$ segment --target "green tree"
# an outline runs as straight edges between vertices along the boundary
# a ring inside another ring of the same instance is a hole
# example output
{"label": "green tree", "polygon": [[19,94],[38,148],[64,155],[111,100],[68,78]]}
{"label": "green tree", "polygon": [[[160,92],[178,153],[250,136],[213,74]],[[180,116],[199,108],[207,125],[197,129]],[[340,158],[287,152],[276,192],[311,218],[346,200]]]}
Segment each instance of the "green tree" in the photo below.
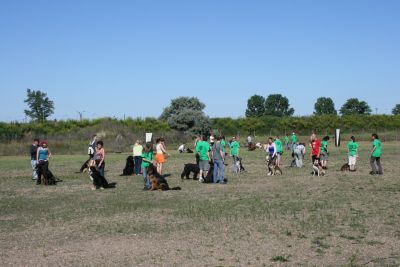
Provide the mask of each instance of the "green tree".
{"label": "green tree", "polygon": [[331,114],[336,115],[337,113],[336,109],[335,108],[333,100],[329,97],[322,97],[318,98],[314,106],[315,109],[314,114],[317,115],[324,115]]}
{"label": "green tree", "polygon": [[400,115],[400,104],[397,104],[392,110],[392,114],[395,115]]}
{"label": "green tree", "polygon": [[363,115],[367,115],[371,114],[371,109],[368,104],[364,101],[360,101],[356,98],[352,98],[348,99],[342,107],[341,106],[340,113],[343,115],[356,115],[358,114]]}
{"label": "green tree", "polygon": [[294,113],[294,109],[290,107],[288,98],[279,94],[271,94],[266,98],[265,103],[265,110],[264,114],[267,115],[280,117],[287,116],[292,116]]}
{"label": "green tree", "polygon": [[259,117],[264,115],[265,109],[265,98],[262,96],[258,95],[254,95],[250,97],[247,102],[247,108],[245,114],[246,117]]}
{"label": "green tree", "polygon": [[209,118],[203,111],[206,106],[195,97],[181,97],[171,100],[170,106],[166,107],[163,112],[160,116],[160,119],[168,122],[169,126],[173,129],[180,131],[189,131],[195,133],[206,133],[210,132],[211,126],[211,122]]}
{"label": "green tree", "polygon": [[181,112],[186,109],[193,110],[201,111],[205,108],[205,104],[202,103],[198,98],[194,97],[179,97],[172,100],[170,105],[164,109],[160,117],[161,120],[168,120],[168,118]]}
{"label": "green tree", "polygon": [[29,109],[25,109],[24,111],[26,115],[32,119],[32,120],[40,122],[45,122],[48,117],[54,113],[54,103],[48,98],[46,93],[42,92],[39,90],[35,91],[28,88],[27,91],[27,99],[23,101],[28,105]]}

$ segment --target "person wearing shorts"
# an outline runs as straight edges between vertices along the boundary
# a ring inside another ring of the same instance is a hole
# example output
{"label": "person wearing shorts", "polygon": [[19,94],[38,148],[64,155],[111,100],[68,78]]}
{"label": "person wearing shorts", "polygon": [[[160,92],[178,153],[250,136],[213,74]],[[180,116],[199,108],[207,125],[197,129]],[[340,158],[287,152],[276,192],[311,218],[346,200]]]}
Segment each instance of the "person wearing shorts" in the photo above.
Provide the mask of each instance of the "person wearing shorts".
{"label": "person wearing shorts", "polygon": [[321,147],[321,143],[319,139],[317,138],[316,134],[313,133],[311,136],[311,144],[310,142],[311,150],[311,156],[312,164],[315,165],[321,165],[320,159]]}
{"label": "person wearing shorts", "polygon": [[358,155],[358,148],[359,146],[354,136],[351,136],[350,140],[347,144],[348,152],[348,163],[350,171],[356,171],[355,164],[356,166],[356,162]]}
{"label": "person wearing shorts", "polygon": [[199,177],[199,181],[202,182],[204,181],[203,177],[206,177],[210,167],[209,160],[210,162],[210,146],[205,135],[200,142],[199,140],[196,146],[196,152],[199,156],[199,170],[200,168]]}
{"label": "person wearing shorts", "polygon": [[162,174],[163,165],[165,162],[165,158],[164,154],[165,154],[169,155],[166,149],[165,142],[164,138],[159,138],[158,140],[157,138],[156,153],[156,163],[157,171],[161,176]]}
{"label": "person wearing shorts", "polygon": [[276,136],[274,143],[275,143],[276,147],[276,165],[279,166],[280,166],[281,159],[282,153],[283,155],[282,143],[279,136]]}

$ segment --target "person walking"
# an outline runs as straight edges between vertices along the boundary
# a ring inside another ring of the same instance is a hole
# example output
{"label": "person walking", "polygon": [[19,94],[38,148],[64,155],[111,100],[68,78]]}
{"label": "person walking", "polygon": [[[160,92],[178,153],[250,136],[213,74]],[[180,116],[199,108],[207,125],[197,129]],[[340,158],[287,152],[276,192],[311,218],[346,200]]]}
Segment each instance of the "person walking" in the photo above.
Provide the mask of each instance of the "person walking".
{"label": "person walking", "polygon": [[359,157],[358,153],[358,149],[359,145],[356,141],[356,140],[354,136],[351,136],[350,140],[347,144],[348,152],[348,163],[350,171],[354,172],[355,170],[356,172],[356,167],[355,169],[357,158]]}
{"label": "person walking", "polygon": [[32,173],[32,180],[37,180],[38,176],[37,171],[37,166],[36,168],[37,162],[37,152],[39,144],[39,139],[34,139],[33,143],[30,146],[31,163]]}
{"label": "person walking", "polygon": [[133,148],[134,166],[134,173],[135,175],[139,175],[141,172],[142,158],[143,150],[143,146],[141,141],[139,140],[137,140],[134,145]]}
{"label": "person walking", "polygon": [[289,138],[287,132],[284,137],[285,147],[286,150],[290,150],[289,145]]}
{"label": "person walking", "polygon": [[206,177],[210,167],[209,163],[210,159],[210,146],[207,140],[206,136],[202,136],[202,141],[199,141],[196,146],[196,152],[199,156],[199,170],[200,168],[199,177],[199,181],[202,182],[204,181],[204,177]]}
{"label": "person walking", "polygon": [[381,143],[377,134],[375,133],[373,134],[372,135],[373,147],[371,152],[371,156],[370,163],[372,170],[370,173],[372,175],[381,175],[383,174],[383,170],[381,165],[381,161],[380,161],[382,153],[381,152]]}
{"label": "person walking", "polygon": [[296,146],[297,141],[297,137],[295,133],[296,132],[293,132],[291,138],[292,145],[291,143],[292,147],[292,151]]}
{"label": "person walking", "polygon": [[166,149],[165,143],[165,139],[163,138],[159,138],[158,140],[157,138],[156,153],[156,162],[157,172],[162,176],[163,166],[165,162],[165,154],[169,155],[169,154]]}
{"label": "person walking", "polygon": [[216,139],[216,141],[212,147],[212,155],[214,164],[213,181],[215,183],[225,184],[224,183],[224,161],[225,155],[222,148],[221,142],[221,138],[219,135]]}
{"label": "person walking", "polygon": [[236,162],[239,158],[239,151],[240,145],[238,141],[237,140],[236,136],[233,136],[232,141],[230,144],[231,153],[232,159],[233,157],[233,163],[235,167],[236,163]]}
{"label": "person walking", "polygon": [[310,141],[311,141],[310,145],[311,149],[311,160],[313,165],[317,165],[321,166],[320,158],[321,148],[321,143],[319,139],[317,137],[315,133],[314,132],[311,136]]}
{"label": "person walking", "polygon": [[282,145],[282,141],[281,141],[279,136],[276,136],[275,140],[274,142],[276,146],[277,154],[276,164],[279,168],[281,161],[281,157],[283,153]]}
{"label": "person walking", "polygon": [[327,162],[329,157],[328,144],[330,137],[328,136],[326,136],[322,139],[321,144],[321,150],[320,157],[322,168],[326,170],[327,168]]}

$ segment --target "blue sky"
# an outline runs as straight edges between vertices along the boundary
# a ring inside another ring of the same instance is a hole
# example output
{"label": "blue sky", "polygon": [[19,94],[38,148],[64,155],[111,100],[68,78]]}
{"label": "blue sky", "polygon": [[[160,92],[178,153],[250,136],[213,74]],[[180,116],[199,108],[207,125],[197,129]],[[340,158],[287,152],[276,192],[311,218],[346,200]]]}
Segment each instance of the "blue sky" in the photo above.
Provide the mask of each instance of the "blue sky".
{"label": "blue sky", "polygon": [[351,96],[367,102],[374,111],[378,107],[378,113],[389,113],[394,106],[400,102],[400,1],[352,0],[319,1],[315,0],[211,1],[204,0],[194,1],[133,1],[70,0],[66,1],[0,1],[0,90],[2,94],[0,121],[24,120],[26,88],[45,91],[55,103],[55,114],[51,117],[59,119],[78,118],[78,111],[84,111],[84,117],[114,116],[120,118],[127,116],[135,117],[158,116],[171,99],[180,96],[196,96],[207,105],[205,111],[210,117],[243,116],[250,95],[280,93],[288,97],[296,115],[311,115],[316,98],[323,96],[333,97],[337,110]]}

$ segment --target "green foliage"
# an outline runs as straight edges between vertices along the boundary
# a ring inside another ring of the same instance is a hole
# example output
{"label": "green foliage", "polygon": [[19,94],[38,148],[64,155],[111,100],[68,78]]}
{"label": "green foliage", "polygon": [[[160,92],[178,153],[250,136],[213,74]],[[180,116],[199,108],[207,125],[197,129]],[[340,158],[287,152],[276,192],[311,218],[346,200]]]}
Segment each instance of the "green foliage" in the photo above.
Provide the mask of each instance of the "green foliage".
{"label": "green foliage", "polygon": [[35,91],[30,89],[27,89],[27,99],[23,101],[28,105],[29,109],[24,110],[25,114],[29,117],[34,121],[41,122],[45,122],[49,116],[53,114],[54,112],[54,103],[48,98],[46,93],[42,92],[39,90]]}
{"label": "green foliage", "polygon": [[202,111],[206,106],[195,97],[180,97],[172,100],[170,106],[166,107],[160,117],[161,120],[166,121],[171,128],[172,129],[184,132],[188,131],[194,133],[206,133],[210,132],[211,128],[211,123],[209,117],[205,115],[203,111]]}
{"label": "green foliage", "polygon": [[288,116],[292,116],[294,113],[294,109],[290,107],[288,98],[279,94],[271,94],[266,98],[265,103],[265,110],[264,114],[267,116],[275,116],[279,117]]}
{"label": "green foliage", "polygon": [[392,114],[395,115],[400,115],[400,104],[397,104],[392,110]]}
{"label": "green foliage", "polygon": [[343,115],[367,115],[371,114],[371,109],[368,104],[364,101],[360,101],[356,98],[351,98],[347,100],[345,104],[341,107],[340,112]]}
{"label": "green foliage", "polygon": [[260,117],[264,115],[265,109],[265,98],[262,96],[258,95],[254,95],[250,97],[247,102],[247,109],[245,113],[245,116],[248,117]]}
{"label": "green foliage", "polygon": [[318,98],[314,106],[315,110],[314,114],[317,115],[322,115],[331,114],[336,115],[337,113],[336,109],[335,108],[333,100],[329,97],[322,97]]}

